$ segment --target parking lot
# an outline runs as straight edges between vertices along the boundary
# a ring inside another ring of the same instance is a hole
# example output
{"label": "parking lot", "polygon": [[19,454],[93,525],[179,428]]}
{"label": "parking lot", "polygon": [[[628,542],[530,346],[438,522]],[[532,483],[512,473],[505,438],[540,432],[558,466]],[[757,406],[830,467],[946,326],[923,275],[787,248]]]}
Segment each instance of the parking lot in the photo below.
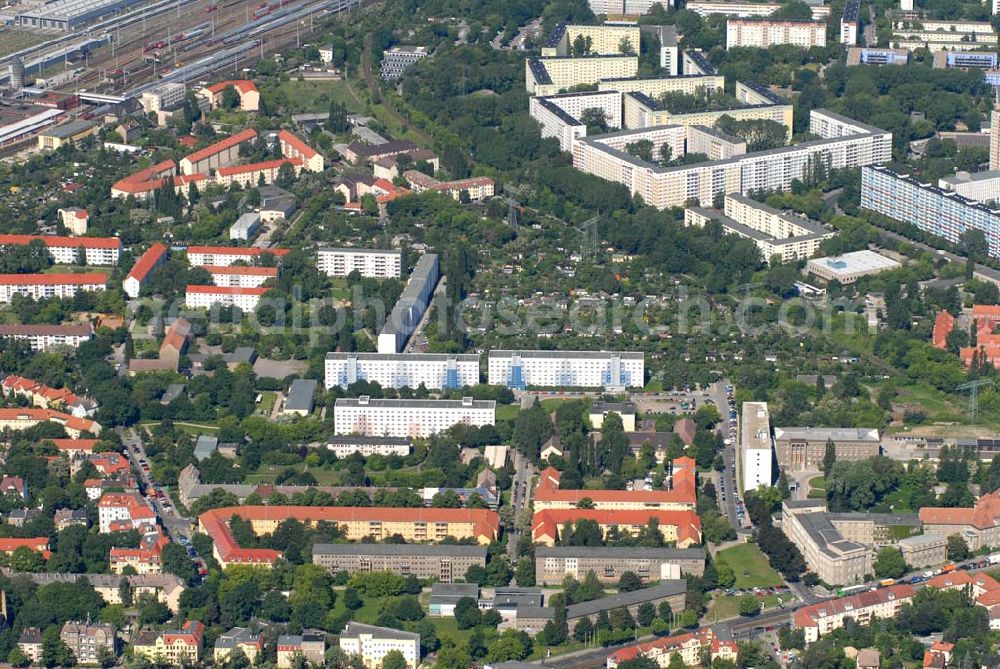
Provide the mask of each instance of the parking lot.
{"label": "parking lot", "polygon": [[733,527],[738,530],[750,528],[750,526],[739,490],[737,478],[738,470],[736,459],[738,450],[738,417],[734,396],[734,387],[727,383],[719,383],[711,387],[713,397],[708,398],[717,405],[722,419],[717,429],[725,439],[723,454],[723,469],[719,475],[719,492],[718,501],[721,508]]}

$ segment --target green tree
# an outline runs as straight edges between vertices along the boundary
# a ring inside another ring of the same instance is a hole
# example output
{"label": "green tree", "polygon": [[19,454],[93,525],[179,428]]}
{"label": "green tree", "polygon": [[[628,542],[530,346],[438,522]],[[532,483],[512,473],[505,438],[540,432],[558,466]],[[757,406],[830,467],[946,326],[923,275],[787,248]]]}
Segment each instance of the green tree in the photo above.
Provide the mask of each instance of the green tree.
{"label": "green tree", "polygon": [[381,667],[383,669],[407,669],[408,665],[405,657],[400,650],[391,650],[383,657]]}
{"label": "green tree", "polygon": [[645,602],[640,605],[637,611],[636,618],[640,626],[644,627],[648,627],[656,616],[656,610],[652,603],[648,602]]}
{"label": "green tree", "polygon": [[907,566],[901,552],[898,548],[891,546],[886,546],[879,549],[876,560],[873,566],[876,575],[880,578],[891,578],[896,579],[902,576],[907,570]]}
{"label": "green tree", "polygon": [[643,585],[641,580],[633,571],[624,571],[620,577],[618,583],[618,589],[622,592],[629,592],[641,589]]}
{"label": "green tree", "polygon": [[518,560],[515,570],[515,580],[518,586],[523,587],[529,587],[534,586],[536,582],[534,562],[531,558],[527,557]]}
{"label": "green tree", "polygon": [[954,534],[948,537],[946,550],[948,559],[952,561],[962,561],[967,559],[970,555],[970,550],[966,540],[960,535]]}
{"label": "green tree", "polygon": [[739,611],[741,616],[752,616],[757,615],[760,611],[760,603],[756,596],[752,594],[744,594],[739,601]]}
{"label": "green tree", "polygon": [[469,597],[462,597],[457,602],[454,609],[454,615],[459,629],[462,630],[470,629],[480,624],[481,616],[476,599]]}

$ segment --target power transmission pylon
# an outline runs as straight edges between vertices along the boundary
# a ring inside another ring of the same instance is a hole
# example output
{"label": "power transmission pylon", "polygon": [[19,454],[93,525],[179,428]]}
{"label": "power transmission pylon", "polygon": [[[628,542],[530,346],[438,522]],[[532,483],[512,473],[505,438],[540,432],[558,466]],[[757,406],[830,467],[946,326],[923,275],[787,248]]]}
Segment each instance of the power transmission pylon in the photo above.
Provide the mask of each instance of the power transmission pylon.
{"label": "power transmission pylon", "polygon": [[530,194],[529,189],[525,186],[517,187],[505,184],[504,189],[507,194],[507,202],[508,206],[507,221],[509,226],[516,232],[518,231],[520,215],[520,199]]}
{"label": "power transmission pylon", "polygon": [[978,379],[959,385],[956,389],[956,391],[970,390],[970,403],[969,414],[973,422],[977,421],[978,413],[978,389],[983,386],[992,385],[993,383],[992,379]]}

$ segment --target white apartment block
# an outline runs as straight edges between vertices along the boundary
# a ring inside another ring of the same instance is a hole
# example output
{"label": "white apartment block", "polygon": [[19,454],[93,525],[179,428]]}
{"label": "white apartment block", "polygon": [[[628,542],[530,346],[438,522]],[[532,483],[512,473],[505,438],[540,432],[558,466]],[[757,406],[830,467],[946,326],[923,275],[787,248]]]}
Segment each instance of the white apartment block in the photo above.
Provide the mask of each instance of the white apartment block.
{"label": "white apartment block", "polygon": [[689,75],[681,77],[655,78],[608,79],[598,82],[598,91],[617,91],[621,93],[637,92],[655,98],[671,92],[680,92],[690,95],[695,93],[700,89],[710,93],[719,90],[723,90],[725,86],[725,76],[710,73],[709,75]]}
{"label": "white apartment block", "polygon": [[420,635],[413,633],[358,623],[351,620],[341,633],[339,639],[340,649],[348,655],[357,655],[362,659],[365,669],[379,669],[385,656],[393,650],[401,652],[409,669],[415,669],[420,661]]}
{"label": "white apartment block", "polygon": [[993,202],[1000,202],[1000,170],[971,173],[963,171],[957,172],[954,176],[942,178],[938,181],[938,186],[941,190],[950,191],[969,199],[984,203]]}
{"label": "white apartment block", "polygon": [[603,14],[608,15],[644,15],[649,13],[655,4],[667,9],[678,6],[675,0],[588,0],[588,4],[595,15]]}
{"label": "white apartment block", "polygon": [[755,490],[761,486],[770,486],[773,480],[773,444],[767,402],[744,402],[742,407],[740,452],[741,456],[742,481],[744,491]]}
{"label": "white apartment block", "polygon": [[[625,128],[635,129],[667,125],[697,125],[713,127],[723,115],[739,121],[754,120],[772,120],[785,126],[789,137],[792,133],[793,111],[792,105],[784,101],[777,103],[760,104],[727,110],[705,110],[686,112],[674,112],[664,107],[659,100],[641,93],[631,92],[623,95],[623,119]],[[741,84],[737,83],[738,91]]]}
{"label": "white apartment block", "polygon": [[541,57],[567,56],[573,55],[572,51],[575,41],[579,38],[586,40],[589,46],[588,55],[617,55],[631,53],[638,54],[640,47],[640,30],[639,26],[619,25],[575,25],[559,24],[541,48]]}
{"label": "white apartment block", "polygon": [[530,57],[525,60],[526,82],[526,90],[533,95],[553,95],[577,85],[592,85],[602,80],[635,77],[638,72],[638,57],[622,55],[575,56],[538,58]]}
{"label": "white apartment block", "polygon": [[335,435],[353,435],[422,438],[442,432],[457,424],[463,424],[479,427],[495,424],[495,401],[466,398],[459,400],[417,400],[373,399],[363,396],[355,399],[341,398],[336,400],[334,409]]}
{"label": "white apartment block", "polygon": [[0,338],[11,338],[28,342],[33,351],[44,351],[53,347],[62,346],[76,348],[84,342],[92,339],[93,333],[90,325],[0,325]]}
{"label": "white apartment block", "polygon": [[250,264],[254,263],[265,253],[279,257],[288,253],[288,249],[263,248],[257,247],[189,246],[187,250],[188,263],[192,266],[208,266],[227,267],[238,261]]}
{"label": "white apartment block", "polygon": [[529,114],[542,125],[541,132],[543,138],[553,137],[558,138],[562,151],[572,152],[572,143],[578,137],[586,136],[586,126],[579,120],[585,111],[593,109],[600,110],[609,128],[620,128],[622,123],[622,95],[617,91],[593,91],[534,97],[529,100]]}
{"label": "white apartment block", "polygon": [[415,389],[422,385],[429,390],[455,389],[479,384],[480,354],[378,353],[331,353],[327,354],[325,362],[325,388],[346,387],[359,381],[377,383],[383,388],[396,388],[407,387]]}
{"label": "white apartment block", "polygon": [[[776,149],[737,156],[731,159],[665,168],[637,159],[609,144],[610,135],[577,139],[573,147],[574,168],[625,185],[633,195],[640,195],[647,204],[659,208],[682,207],[692,200],[709,204],[717,194],[789,189],[793,180],[806,178],[818,163],[829,169],[881,164],[891,159],[892,133],[870,126],[857,125],[865,130],[853,135],[821,139]],[[837,119],[837,115],[825,110],[811,110],[811,132],[824,136],[818,131],[817,118]],[[623,145],[632,141],[626,133],[613,133],[615,141]]]}
{"label": "white apartment block", "polygon": [[860,0],[848,0],[845,4],[840,24],[840,42],[848,46],[853,46],[857,43],[859,24],[859,16]]}
{"label": "white apartment block", "polygon": [[140,97],[139,101],[145,113],[153,113],[170,108],[178,104],[184,100],[186,93],[186,88],[183,84],[177,83],[166,83],[156,87],[150,91],[144,92]]}
{"label": "white apartment block", "polygon": [[21,295],[37,300],[55,298],[71,298],[79,291],[97,292],[106,290],[106,275],[102,273],[78,274],[0,274],[0,303],[8,303],[12,301],[14,295]]}
{"label": "white apartment block", "polygon": [[491,350],[488,357],[488,384],[524,390],[529,387],[595,388],[618,389],[644,386],[644,354],[640,352],[616,351],[552,351],[530,350]]}
{"label": "white apartment block", "polygon": [[427,47],[421,46],[408,46],[400,45],[384,51],[379,75],[386,81],[393,81],[399,79],[407,68],[428,55]]}
{"label": "white apartment block", "polygon": [[356,271],[363,277],[376,278],[399,278],[401,274],[401,251],[389,249],[341,248],[320,248],[318,252],[317,269],[328,276],[345,277]]}
{"label": "white apartment block", "polygon": [[642,26],[641,31],[646,34],[655,37],[659,42],[660,57],[659,62],[660,67],[665,69],[669,77],[678,77],[680,67],[680,55],[677,42],[677,35],[675,27],[670,25],[663,25],[659,26]]}
{"label": "white apartment block", "polygon": [[41,240],[47,248],[55,264],[76,264],[82,251],[86,265],[91,266],[118,265],[121,248],[121,241],[116,237],[101,238],[95,237],[67,237],[7,234],[0,234],[0,247],[11,245],[27,245],[36,240]]}
{"label": "white apartment block", "polygon": [[402,352],[410,336],[417,327],[429,307],[440,276],[439,259],[437,255],[428,253],[422,256],[417,262],[399,299],[388,316],[377,338],[377,351],[381,354]]}
{"label": "white apartment block", "polygon": [[404,457],[410,453],[412,448],[412,441],[407,438],[385,437],[351,437],[338,436],[330,438],[327,442],[327,448],[333,452],[339,460],[357,453],[367,458],[373,455],[388,456],[393,455]]}
{"label": "white apartment block", "polygon": [[709,160],[726,160],[746,153],[746,142],[738,137],[727,134],[713,128],[702,126],[687,126],[686,153],[698,153],[705,154]]}
{"label": "white apartment block", "polygon": [[806,49],[817,46],[826,47],[826,22],[810,20],[772,20],[765,18],[734,18],[727,21],[727,49],[738,47],[747,47],[768,48],[775,45],[793,45]]}
{"label": "white apartment block", "polygon": [[780,256],[782,262],[811,258],[819,249],[822,241],[835,236],[834,232],[826,230],[819,224],[792,214],[781,211],[737,193],[725,195],[723,212],[694,207],[685,209],[685,224],[703,227],[709,220],[717,220],[727,232],[751,239],[758,245],[763,260],[768,261],[774,255]]}
{"label": "white apartment block", "polygon": [[262,286],[268,280],[277,277],[278,269],[274,267],[230,266],[202,266],[210,274],[213,284],[220,287],[254,288]]}
{"label": "white apartment block", "polygon": [[1000,170],[1000,109],[994,108],[991,112],[990,137],[990,149],[989,166],[990,170]]}
{"label": "white apartment block", "polygon": [[980,51],[987,47],[995,51],[1000,40],[989,22],[956,21],[926,21],[914,22],[898,20],[893,23],[890,45],[894,48],[913,50],[920,48],[926,48],[932,52],[943,51]]}
{"label": "white apartment block", "polygon": [[[703,17],[715,14],[740,18],[755,17],[765,17],[771,15],[783,6],[780,2],[745,2],[722,0],[691,0],[685,4],[685,8],[698,14]],[[812,19],[817,20],[823,19],[831,14],[829,5],[811,5]]]}
{"label": "white apartment block", "polygon": [[247,288],[192,285],[187,285],[185,299],[185,307],[191,309],[208,309],[215,305],[239,308],[244,314],[255,310],[262,296],[271,289],[264,287]]}

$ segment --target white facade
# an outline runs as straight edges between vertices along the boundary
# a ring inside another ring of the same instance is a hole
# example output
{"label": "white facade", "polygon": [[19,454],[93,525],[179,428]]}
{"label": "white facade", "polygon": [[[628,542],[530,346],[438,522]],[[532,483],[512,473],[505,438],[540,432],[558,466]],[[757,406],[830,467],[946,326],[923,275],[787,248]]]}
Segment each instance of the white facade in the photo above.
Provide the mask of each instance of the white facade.
{"label": "white facade", "polygon": [[97,292],[106,290],[106,276],[102,274],[5,274],[0,276],[0,303],[10,303],[14,295],[20,294],[35,300],[55,298],[71,298],[79,291]]}
{"label": "white facade", "polygon": [[229,230],[229,236],[230,240],[237,240],[248,241],[254,236],[260,228],[262,223],[260,213],[248,212],[241,215],[232,225]]}
{"label": "white facade", "polygon": [[355,271],[359,272],[362,277],[379,278],[399,278],[401,274],[401,251],[388,249],[334,248],[319,248],[318,253],[317,269],[328,276],[345,277]]}
{"label": "white facade", "polygon": [[347,654],[360,656],[366,669],[379,669],[385,656],[391,651],[395,650],[401,652],[410,669],[416,669],[420,659],[420,635],[387,628],[361,624],[351,621],[341,633],[339,639],[340,648]]}
{"label": "white facade", "polygon": [[175,106],[184,100],[186,93],[186,89],[184,85],[179,83],[166,83],[142,94],[139,101],[145,113],[153,113]]}
{"label": "white facade", "polygon": [[355,453],[359,453],[364,457],[375,455],[387,456],[394,455],[405,457],[410,453],[412,445],[409,439],[403,438],[375,437],[366,438],[362,437],[335,438],[327,442],[327,447],[340,459],[346,458]]}
{"label": "white facade", "polygon": [[261,286],[268,280],[277,276],[277,268],[233,266],[228,267],[204,266],[211,276],[214,285],[221,287],[255,288]]}
{"label": "white facade", "polygon": [[742,408],[742,434],[741,443],[743,483],[743,491],[754,490],[761,486],[770,486],[772,482],[773,460],[773,445],[767,402],[744,402]]}
{"label": "white facade", "polygon": [[761,251],[763,260],[768,261],[775,254],[784,262],[810,258],[818,251],[823,240],[833,237],[835,233],[824,229],[818,224],[803,218],[781,211],[737,193],[725,195],[724,212],[720,215],[713,211],[696,208],[685,209],[685,224],[703,227],[709,220],[718,220],[726,231],[753,240]]}
{"label": "white facade", "polygon": [[438,255],[434,254],[425,254],[417,262],[406,286],[379,333],[377,341],[377,351],[381,354],[402,352],[409,337],[417,327],[429,307],[440,275]]}
{"label": "white facade", "polygon": [[[892,133],[874,127],[856,124],[864,129],[859,133],[804,142],[792,146],[742,155],[731,159],[665,168],[637,159],[618,150],[609,142],[613,139],[623,146],[639,136],[622,133],[578,139],[573,146],[574,168],[626,186],[632,194],[641,196],[645,203],[660,209],[687,205],[692,199],[709,204],[716,195],[735,192],[771,191],[788,190],[793,180],[806,178],[819,164],[829,169],[881,164],[891,159]],[[812,110],[810,131],[817,135],[817,118],[835,119],[839,116],[826,110]],[[830,127],[841,127],[841,122],[830,122]]]}
{"label": "white facade", "polygon": [[[736,2],[729,0],[690,0],[685,4],[685,8],[698,14],[703,17],[718,15],[744,18],[749,17],[764,17],[769,16],[782,7],[782,3],[774,2]],[[830,6],[823,4],[812,4],[810,8],[813,19],[821,19],[830,15]]]}
{"label": "white facade", "polygon": [[787,44],[807,49],[815,46],[826,47],[826,24],[821,21],[808,21],[776,20],[748,18],[744,19],[735,18],[727,20],[727,49],[738,47],[748,47],[767,48],[771,46]]}
{"label": "white facade", "polygon": [[989,164],[990,170],[1000,170],[1000,110],[995,108],[991,112],[990,139],[990,151]]}
{"label": "white facade", "polygon": [[479,384],[480,355],[476,354],[443,354],[403,353],[383,354],[361,353],[328,353],[325,362],[325,388],[346,387],[358,381],[376,382],[383,388],[394,388],[407,387],[415,389],[422,385],[429,389],[460,388]]}
{"label": "white facade", "polygon": [[421,438],[430,436],[458,424],[465,424],[479,427],[495,424],[495,401],[466,398],[459,400],[375,400],[364,396],[356,399],[342,398],[336,400],[334,410],[335,434]]}
{"label": "white facade", "polygon": [[186,308],[195,309],[207,309],[216,304],[226,307],[235,307],[244,312],[251,312],[255,310],[261,298],[269,289],[264,287],[252,288],[226,288],[214,286],[199,286],[189,285],[186,290],[185,301]]}
{"label": "white facade", "polygon": [[191,246],[187,250],[188,263],[192,266],[213,266],[224,267],[229,266],[236,262],[241,261],[252,265],[264,253],[271,253],[277,256],[284,255],[288,250],[280,249]]}
{"label": "white facade", "polygon": [[383,79],[389,81],[399,79],[407,68],[428,55],[426,47],[420,46],[397,46],[383,52],[380,74]]}
{"label": "white facade", "polygon": [[585,110],[595,109],[601,112],[608,127],[613,129],[620,128],[622,124],[622,97],[620,92],[612,90],[605,91],[591,91],[530,98],[529,103],[529,114],[542,125],[541,132],[543,138],[554,137],[559,140],[561,150],[571,153],[573,142],[576,138],[586,136],[586,126],[580,120]]}
{"label": "white facade", "polygon": [[10,245],[27,245],[34,240],[41,240],[47,248],[55,264],[77,264],[79,251],[83,250],[85,262],[88,266],[99,265],[117,265],[119,260],[121,245],[120,241],[117,237],[103,238],[87,237],[81,238],[48,236],[0,234],[0,247]]}
{"label": "white facade", "polygon": [[952,191],[971,200],[984,203],[995,201],[1000,202],[1000,170],[972,173],[960,171],[953,176],[940,179],[937,186],[942,190]]}
{"label": "white facade", "polygon": [[640,352],[606,351],[533,351],[494,350],[489,352],[488,363],[488,384],[520,389],[531,387],[594,387],[611,389],[644,386],[644,354]]}
{"label": "white facade", "polygon": [[76,348],[85,341],[89,341],[93,336],[91,328],[87,325],[0,325],[0,337],[22,340],[27,342],[34,351],[45,351],[52,347],[63,346]]}

